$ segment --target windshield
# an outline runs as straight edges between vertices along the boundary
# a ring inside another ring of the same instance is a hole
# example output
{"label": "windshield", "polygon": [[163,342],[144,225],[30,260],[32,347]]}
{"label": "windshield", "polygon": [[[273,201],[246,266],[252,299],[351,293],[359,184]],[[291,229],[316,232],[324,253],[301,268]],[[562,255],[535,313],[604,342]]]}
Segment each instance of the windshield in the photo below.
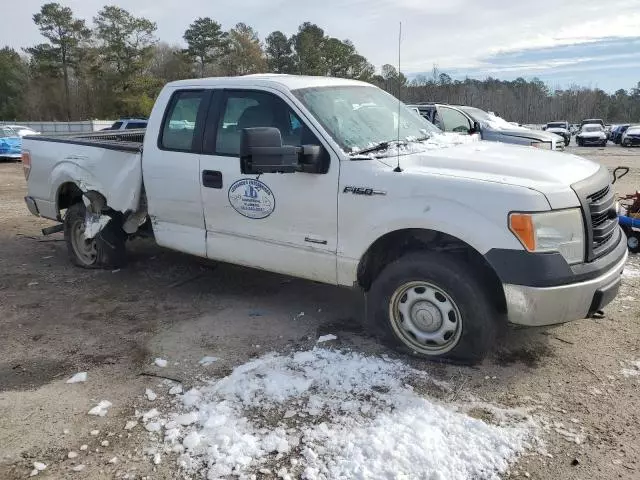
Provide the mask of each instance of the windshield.
{"label": "windshield", "polygon": [[17,136],[16,132],[12,129],[8,127],[0,127],[0,137],[4,138],[9,137],[15,137]]}
{"label": "windshield", "polygon": [[462,106],[458,108],[469,115],[473,120],[478,122],[483,127],[495,130],[527,130],[523,127],[520,127],[509,122],[501,118],[477,108],[473,107]]}
{"label": "windshield", "polygon": [[398,139],[398,127],[401,141],[411,142],[428,138],[441,132],[438,128],[400,103],[395,97],[375,87],[363,86],[334,86],[330,87],[317,87],[294,90],[293,93],[322,125],[345,153],[355,153],[384,142],[389,142]]}
{"label": "windshield", "polygon": [[566,124],[562,123],[549,123],[548,125],[547,123],[547,128],[558,128],[567,129]]}
{"label": "windshield", "polygon": [[602,131],[602,127],[595,125],[587,125],[583,127],[583,131],[586,132],[598,132]]}

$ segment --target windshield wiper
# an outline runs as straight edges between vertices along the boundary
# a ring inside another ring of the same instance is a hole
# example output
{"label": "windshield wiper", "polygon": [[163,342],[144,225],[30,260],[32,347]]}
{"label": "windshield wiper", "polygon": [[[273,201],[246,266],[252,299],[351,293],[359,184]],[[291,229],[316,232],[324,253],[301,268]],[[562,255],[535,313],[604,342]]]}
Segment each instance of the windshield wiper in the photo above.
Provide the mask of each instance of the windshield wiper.
{"label": "windshield wiper", "polygon": [[405,145],[407,142],[403,140],[398,141],[396,138],[395,140],[391,140],[380,142],[370,147],[365,148],[357,151],[350,154],[352,156],[370,153],[385,150],[389,148],[392,144],[401,145]]}
{"label": "windshield wiper", "polygon": [[353,156],[386,150],[393,145],[399,145],[397,146],[406,145],[412,142],[420,142],[428,140],[432,135],[425,135],[425,136],[416,138],[399,140],[396,139],[380,142],[372,146],[353,152],[348,155]]}

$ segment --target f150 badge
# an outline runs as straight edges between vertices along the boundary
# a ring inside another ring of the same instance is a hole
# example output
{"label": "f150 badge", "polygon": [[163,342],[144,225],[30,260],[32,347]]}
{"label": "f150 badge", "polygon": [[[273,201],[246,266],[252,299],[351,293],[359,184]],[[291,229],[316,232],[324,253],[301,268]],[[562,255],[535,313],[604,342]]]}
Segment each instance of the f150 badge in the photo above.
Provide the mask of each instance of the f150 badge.
{"label": "f150 badge", "polygon": [[369,187],[345,186],[342,193],[351,193],[355,195],[364,195],[368,196],[379,195],[386,195],[385,191],[376,190]]}
{"label": "f150 badge", "polygon": [[270,188],[259,180],[249,179],[242,179],[233,183],[230,187],[228,193],[229,202],[236,211],[247,218],[256,219],[262,219],[267,217],[275,210],[275,198]]}

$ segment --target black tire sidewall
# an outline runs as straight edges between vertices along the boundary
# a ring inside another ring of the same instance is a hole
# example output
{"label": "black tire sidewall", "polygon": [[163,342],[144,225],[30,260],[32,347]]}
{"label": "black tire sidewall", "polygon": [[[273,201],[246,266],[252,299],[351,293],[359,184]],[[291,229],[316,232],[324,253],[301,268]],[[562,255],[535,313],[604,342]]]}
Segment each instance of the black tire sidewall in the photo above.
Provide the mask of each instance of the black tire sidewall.
{"label": "black tire sidewall", "polygon": [[[408,254],[388,265],[375,280],[367,296],[367,322],[370,329],[386,343],[401,351],[424,358],[435,360],[444,360],[462,363],[477,363],[485,357],[495,339],[498,316],[487,292],[480,281],[471,272],[472,266],[450,255],[433,252],[418,252]],[[417,352],[403,342],[393,328],[389,316],[389,304],[392,296],[398,287],[410,281],[426,281],[440,288],[448,294],[458,307],[462,320],[462,332],[457,345],[447,353],[436,355],[430,355]]]}

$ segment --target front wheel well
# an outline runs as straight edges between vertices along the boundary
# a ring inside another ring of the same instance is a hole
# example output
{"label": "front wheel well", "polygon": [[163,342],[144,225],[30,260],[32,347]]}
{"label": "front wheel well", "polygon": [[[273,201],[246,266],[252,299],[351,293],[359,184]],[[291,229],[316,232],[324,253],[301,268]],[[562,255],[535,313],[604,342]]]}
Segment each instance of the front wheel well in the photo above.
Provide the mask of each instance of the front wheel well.
{"label": "front wheel well", "polygon": [[486,260],[484,256],[467,243],[455,237],[439,231],[427,229],[404,229],[388,233],[376,240],[368,249],[361,259],[357,271],[357,284],[367,292],[376,278],[387,265],[408,253],[418,251],[439,251],[462,258],[469,264],[471,272],[481,278],[482,284],[487,286],[487,290],[492,297],[497,310],[501,313],[507,313],[506,300],[502,283],[494,270]]}

